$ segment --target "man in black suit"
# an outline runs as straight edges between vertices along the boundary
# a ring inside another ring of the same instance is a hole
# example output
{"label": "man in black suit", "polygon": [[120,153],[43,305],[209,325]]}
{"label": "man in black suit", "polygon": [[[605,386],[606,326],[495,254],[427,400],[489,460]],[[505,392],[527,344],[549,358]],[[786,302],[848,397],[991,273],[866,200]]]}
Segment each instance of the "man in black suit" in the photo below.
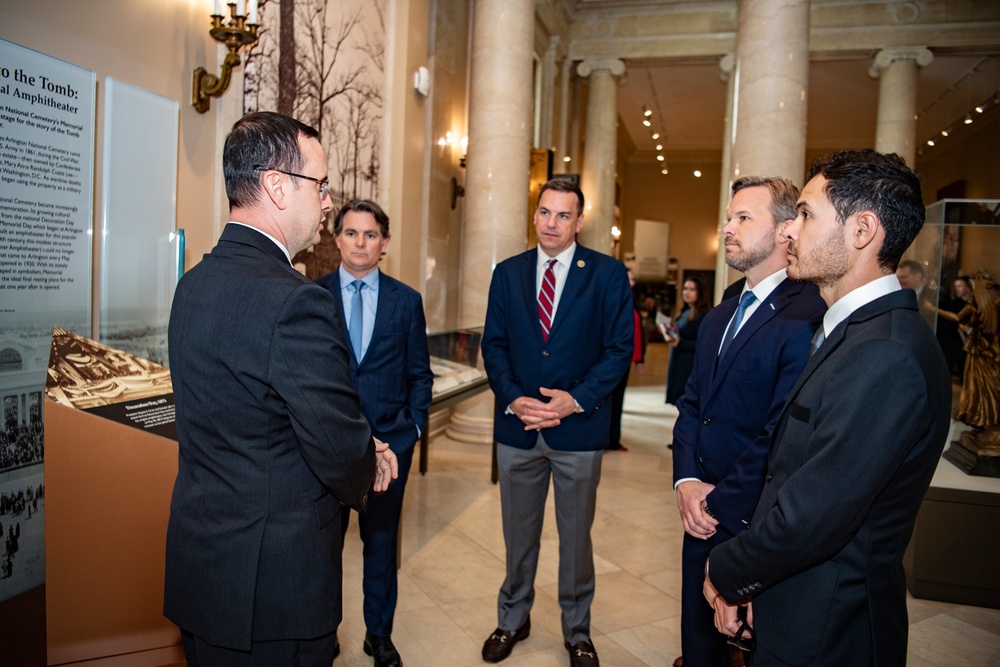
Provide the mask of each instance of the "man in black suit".
{"label": "man in black suit", "polygon": [[[342,333],[351,343],[350,374],[361,400],[362,410],[377,438],[387,443],[399,460],[399,476],[386,493],[370,498],[367,511],[359,514],[359,528],[364,547],[364,614],[366,629],[363,650],[374,658],[375,667],[402,667],[401,658],[391,639],[397,596],[397,539],[405,485],[412,462],[415,443],[426,428],[434,378],[430,369],[425,321],[420,293],[380,271],[377,266],[389,243],[389,217],[371,200],[354,200],[344,205],[335,217],[334,236],[342,257],[339,269],[316,281],[333,295],[340,319],[347,324]],[[350,509],[342,511],[342,526],[345,534],[350,520]]]}
{"label": "man in black suit", "polygon": [[187,663],[194,666],[291,664],[328,667],[339,651],[335,633],[341,617],[341,507],[365,508],[370,489],[382,493],[396,470],[395,454],[373,438],[350,380],[349,359],[337,307],[328,293],[291,267],[291,256],[317,242],[329,206],[326,157],[313,128],[276,113],[252,113],[237,122],[224,144],[224,170],[231,215],[217,246],[178,282],[169,323],[170,356],[179,443],[179,464],[167,533],[164,614],[180,627]]}
{"label": "man in black suit", "polygon": [[913,291],[901,290],[894,270],[924,222],[920,180],[899,157],[868,150],[832,154],[815,162],[798,202],[798,218],[787,227],[790,277],[815,283],[829,307],[816,338],[817,347],[784,406],[772,444],[765,487],[749,530],[713,549],[706,567],[705,595],[715,609],[717,627],[726,634],[746,638],[735,605],[748,604],[747,623],[756,629],[755,666],[840,665],[905,666],[908,628],[902,559],[923,497],[936,468],[948,433],[951,393],[948,370],[934,335],[921,319]]}
{"label": "man in black suit", "polygon": [[764,484],[769,442],[786,398],[809,358],[810,341],[826,309],[815,285],[787,279],[787,241],[782,230],[795,217],[798,188],[788,179],[747,175],[734,180],[723,236],[727,265],[746,273],[745,288],[706,315],[699,331],[691,377],[677,406],[679,414],[673,431],[673,463],[676,498],[685,531],[683,546],[681,639],[683,667],[729,667],[734,663],[724,637],[715,630],[711,609],[705,606],[701,591],[706,560],[712,548],[748,528]]}
{"label": "man in black suit", "polygon": [[572,667],[597,667],[599,659],[590,637],[590,608],[596,584],[591,536],[603,451],[609,442],[611,410],[607,400],[630,363],[633,352],[633,302],[625,267],[621,262],[578,245],[575,239],[583,224],[584,199],[581,190],[569,180],[553,179],[542,187],[534,218],[539,247],[500,262],[493,273],[482,345],[484,363],[497,406],[494,422],[506,556],[506,577],[498,596],[498,627],[485,641],[482,654],[486,662],[498,662],[508,657],[514,645],[528,636],[545,504],[551,477],[559,538],[559,600],[562,611],[562,631]]}

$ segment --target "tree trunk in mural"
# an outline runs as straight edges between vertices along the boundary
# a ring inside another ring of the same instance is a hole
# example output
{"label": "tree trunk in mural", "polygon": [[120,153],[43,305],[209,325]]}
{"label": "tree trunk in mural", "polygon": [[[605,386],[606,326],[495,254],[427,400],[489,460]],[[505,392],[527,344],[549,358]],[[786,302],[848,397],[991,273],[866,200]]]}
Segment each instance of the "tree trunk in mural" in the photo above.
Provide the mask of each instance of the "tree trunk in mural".
{"label": "tree trunk in mural", "polygon": [[[329,159],[330,194],[335,211],[348,199],[365,196],[375,199],[379,196],[380,154],[385,79],[384,62],[386,34],[386,0],[281,0],[276,3],[271,0],[271,12],[261,14],[261,31],[264,36],[254,48],[252,66],[248,63],[244,86],[244,105],[247,111],[273,109],[296,118],[316,128]],[[309,278],[317,278],[336,268],[340,258],[329,225],[322,230],[320,243],[294,257],[293,261]]]}
{"label": "tree trunk in mural", "polygon": [[278,74],[278,89],[277,112],[294,117],[294,112],[296,92],[296,54],[294,13],[295,15],[295,3],[291,0],[285,0],[280,3],[279,53]]}

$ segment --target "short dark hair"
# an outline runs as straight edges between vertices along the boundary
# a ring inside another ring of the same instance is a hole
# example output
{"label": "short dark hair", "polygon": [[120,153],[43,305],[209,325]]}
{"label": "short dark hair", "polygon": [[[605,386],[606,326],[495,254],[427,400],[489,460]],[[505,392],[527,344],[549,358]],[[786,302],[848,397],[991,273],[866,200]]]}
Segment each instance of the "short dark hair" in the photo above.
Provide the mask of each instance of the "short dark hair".
{"label": "short dark hair", "polygon": [[318,139],[319,135],[315,129],[290,117],[272,112],[254,112],[246,115],[237,122],[225,140],[223,156],[223,166],[227,195],[231,209],[251,205],[261,197],[260,168],[296,172],[301,169],[303,159],[298,142],[299,136]]}
{"label": "short dark hair", "polygon": [[922,197],[920,177],[906,165],[904,160],[896,154],[883,154],[871,149],[856,151],[844,151],[827,155],[817,159],[809,169],[808,179],[821,175],[827,180],[824,191],[837,213],[838,220],[842,225],[850,216],[868,209],[878,216],[885,233],[884,241],[877,255],[879,267],[893,272],[897,269],[901,256],[911,244],[923,225],[925,213]]}
{"label": "short dark hair", "polygon": [[550,190],[575,194],[578,199],[578,215],[583,214],[585,200],[582,191],[576,183],[566,178],[553,178],[544,184],[539,193],[539,203],[542,196],[546,191]]}
{"label": "short dark hair", "polygon": [[745,188],[762,186],[767,187],[770,193],[771,203],[770,211],[774,220],[775,227],[787,221],[796,219],[797,213],[797,202],[800,192],[799,188],[794,183],[788,179],[777,177],[766,177],[747,175],[736,178],[731,187],[731,193],[734,197],[736,193]]}
{"label": "short dark hair", "polygon": [[389,228],[389,219],[387,215],[377,203],[371,200],[364,199],[360,200],[351,200],[344,204],[338,212],[334,221],[334,236],[339,236],[342,231],[344,218],[347,212],[366,213],[371,214],[374,218],[378,226],[383,237],[387,239],[390,237]]}
{"label": "short dark hair", "polygon": [[925,276],[925,270],[923,264],[915,260],[904,260],[899,262],[897,269],[902,268],[908,269],[911,273],[915,273],[921,276]]}

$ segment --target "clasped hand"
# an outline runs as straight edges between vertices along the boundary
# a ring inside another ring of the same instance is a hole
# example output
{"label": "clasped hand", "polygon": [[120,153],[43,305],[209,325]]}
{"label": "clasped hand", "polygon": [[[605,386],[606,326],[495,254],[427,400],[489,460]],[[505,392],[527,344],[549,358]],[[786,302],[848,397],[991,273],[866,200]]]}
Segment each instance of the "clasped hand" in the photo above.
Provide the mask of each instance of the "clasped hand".
{"label": "clasped hand", "polygon": [[675,493],[685,532],[698,539],[707,539],[716,533],[716,526],[720,523],[705,510],[705,503],[708,495],[715,487],[711,484],[693,480],[678,484]]}
{"label": "clasped hand", "polygon": [[376,464],[373,487],[373,491],[377,493],[382,493],[388,489],[391,481],[398,478],[398,461],[396,455],[389,449],[389,445],[373,437],[375,443],[376,457]]}
{"label": "clasped hand", "polygon": [[[730,604],[723,598],[709,578],[709,574],[706,567],[706,575],[703,587],[703,594],[708,602],[714,609],[714,622],[717,629],[720,633],[733,637],[740,630],[741,622],[738,616],[739,604]],[[746,617],[749,628],[753,628],[753,613],[752,602],[747,601],[746,605],[747,611]],[[743,631],[742,636],[746,638],[751,636],[749,631]]]}
{"label": "clasped hand", "polygon": [[514,400],[510,405],[511,409],[515,414],[525,425],[525,431],[540,430],[560,425],[562,419],[573,413],[575,402],[572,396],[566,391],[541,387],[539,390],[542,395],[550,399],[546,402],[538,399],[522,396]]}

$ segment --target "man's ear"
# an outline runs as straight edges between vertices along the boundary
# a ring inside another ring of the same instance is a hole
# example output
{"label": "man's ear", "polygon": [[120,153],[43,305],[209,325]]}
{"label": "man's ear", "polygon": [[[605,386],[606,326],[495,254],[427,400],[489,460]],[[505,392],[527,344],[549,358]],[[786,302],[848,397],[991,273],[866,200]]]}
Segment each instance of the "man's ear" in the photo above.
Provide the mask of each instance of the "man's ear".
{"label": "man's ear", "polygon": [[261,186],[265,191],[270,199],[278,209],[283,210],[287,207],[286,189],[288,186],[289,180],[283,177],[282,173],[275,171],[266,171],[261,178]]}
{"label": "man's ear", "polygon": [[874,241],[877,237],[881,228],[881,221],[873,211],[865,210],[853,216],[852,230],[851,231],[852,237],[851,241],[854,248],[860,250],[866,247]]}

